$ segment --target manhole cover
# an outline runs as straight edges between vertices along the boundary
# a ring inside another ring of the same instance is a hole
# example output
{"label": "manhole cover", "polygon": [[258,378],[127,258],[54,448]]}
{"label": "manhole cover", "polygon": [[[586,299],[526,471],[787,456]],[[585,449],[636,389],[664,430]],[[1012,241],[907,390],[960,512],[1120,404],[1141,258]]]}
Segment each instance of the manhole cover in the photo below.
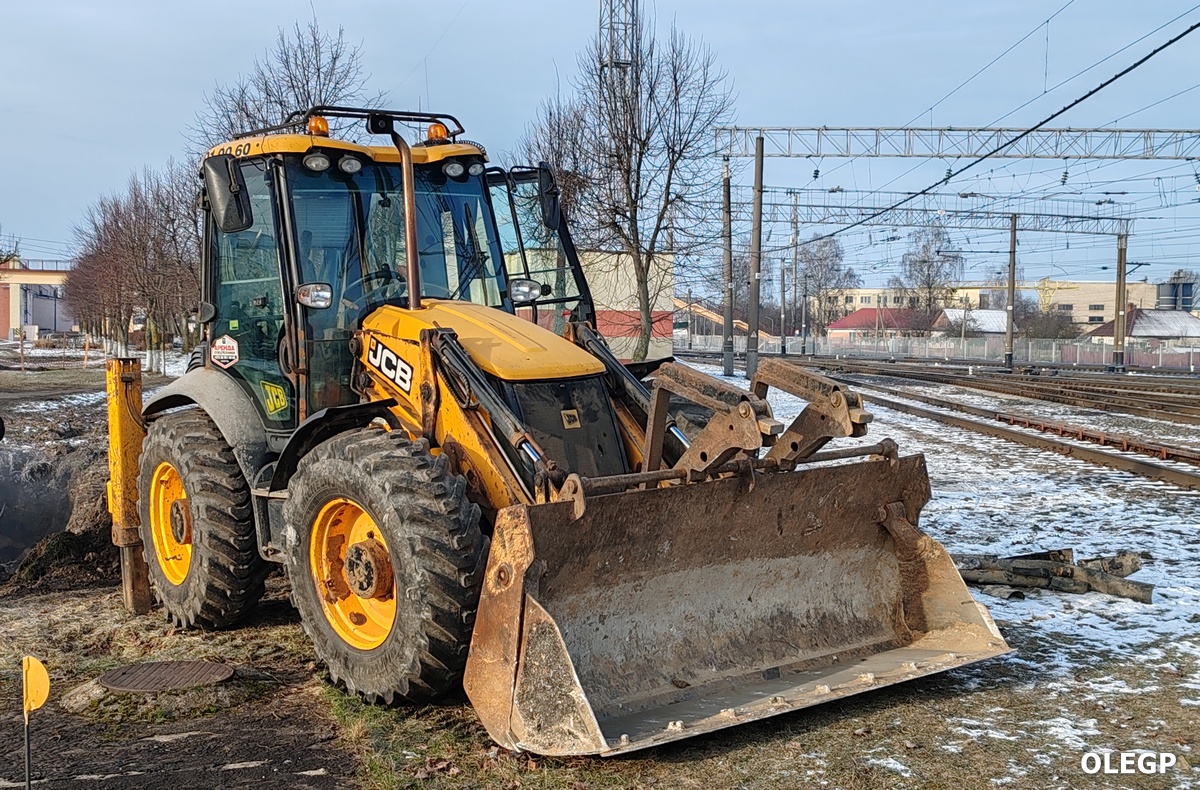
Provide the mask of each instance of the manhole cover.
{"label": "manhole cover", "polygon": [[149,662],[121,667],[104,673],[97,679],[100,684],[111,691],[131,693],[149,693],[190,688],[205,685],[213,685],[228,680],[234,673],[233,666],[197,660],[180,661]]}

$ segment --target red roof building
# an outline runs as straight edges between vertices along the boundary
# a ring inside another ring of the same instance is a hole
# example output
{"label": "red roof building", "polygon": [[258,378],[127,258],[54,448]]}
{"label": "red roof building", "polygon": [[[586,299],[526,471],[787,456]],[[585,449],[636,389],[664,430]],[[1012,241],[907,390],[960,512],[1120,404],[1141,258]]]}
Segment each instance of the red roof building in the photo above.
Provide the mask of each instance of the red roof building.
{"label": "red roof building", "polygon": [[841,319],[828,325],[827,334],[832,339],[856,340],[860,339],[923,336],[927,334],[931,323],[930,317],[912,309],[862,308]]}

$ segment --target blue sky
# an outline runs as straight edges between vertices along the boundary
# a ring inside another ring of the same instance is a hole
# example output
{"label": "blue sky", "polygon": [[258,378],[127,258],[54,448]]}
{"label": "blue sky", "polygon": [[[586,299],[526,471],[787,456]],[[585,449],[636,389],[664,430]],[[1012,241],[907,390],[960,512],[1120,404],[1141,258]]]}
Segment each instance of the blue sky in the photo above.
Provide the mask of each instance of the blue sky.
{"label": "blue sky", "polygon": [[[21,237],[27,257],[60,257],[87,205],[103,193],[119,189],[135,168],[160,165],[185,147],[183,133],[213,83],[232,80],[272,43],[277,27],[316,15],[324,27],[344,26],[350,41],[361,42],[372,89],[388,92],[392,107],[431,107],[459,115],[471,136],[496,151],[510,148],[544,97],[568,85],[576,69],[576,54],[596,34],[598,2],[448,0],[437,4],[380,0],[175,3],[122,1],[9,2],[0,5],[0,27],[8,33],[0,55],[0,102],[7,120],[0,129],[7,178],[0,194],[0,229]],[[665,2],[648,6],[662,28],[674,22],[712,47],[735,84],[739,123],[784,125],[898,125],[909,121],[1065,4],[1065,0],[800,3]],[[1041,97],[1003,122],[1019,126],[1038,121],[1200,17],[1190,2],[1076,0],[1052,22],[916,124],[986,125],[1030,99]],[[1071,164],[1068,184],[1086,201],[1105,189],[1124,189],[1140,214],[1166,219],[1138,221],[1129,258],[1154,262],[1140,273],[1156,278],[1200,255],[1199,179],[1192,163]],[[1198,32],[1054,124],[1078,127],[1102,125],[1200,82],[1200,37]],[[1026,274],[1108,279],[1114,254],[1110,240],[1054,236],[1023,238],[1020,258]],[[916,160],[824,160],[815,182],[810,161],[768,160],[767,184],[874,189],[917,164]],[[1059,186],[1062,162],[1004,160],[950,185],[956,191],[1043,193]],[[1198,89],[1120,121],[1123,127],[1197,128]],[[844,236],[849,260],[875,277],[886,277],[905,244],[882,244],[865,231]],[[1004,234],[956,233],[977,277],[1003,263]],[[1041,92],[1186,11],[1182,19],[1054,92]],[[887,188],[920,189],[943,175],[947,162],[929,161]]]}

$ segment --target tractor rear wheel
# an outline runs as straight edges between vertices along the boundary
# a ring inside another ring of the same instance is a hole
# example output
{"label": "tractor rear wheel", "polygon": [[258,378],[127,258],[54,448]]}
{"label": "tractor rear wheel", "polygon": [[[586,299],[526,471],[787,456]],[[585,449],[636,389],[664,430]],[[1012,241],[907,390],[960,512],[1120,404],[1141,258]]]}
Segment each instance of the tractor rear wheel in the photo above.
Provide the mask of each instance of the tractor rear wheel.
{"label": "tractor rear wheel", "polygon": [[269,565],[259,556],[251,508],[251,493],[229,445],[211,419],[198,408],[164,415],[150,424],[143,446],[138,479],[140,530],[151,578],[168,617],[180,627],[224,628],[242,618],[261,598]]}
{"label": "tractor rear wheel", "polygon": [[445,455],[431,455],[427,441],[412,441],[398,432],[369,428],[346,432],[316,447],[300,461],[283,510],[288,527],[285,553],[294,602],[317,653],[334,681],[371,702],[428,701],[460,683],[471,636],[488,545],[479,527],[480,509],[466,498],[466,480],[452,472]]}

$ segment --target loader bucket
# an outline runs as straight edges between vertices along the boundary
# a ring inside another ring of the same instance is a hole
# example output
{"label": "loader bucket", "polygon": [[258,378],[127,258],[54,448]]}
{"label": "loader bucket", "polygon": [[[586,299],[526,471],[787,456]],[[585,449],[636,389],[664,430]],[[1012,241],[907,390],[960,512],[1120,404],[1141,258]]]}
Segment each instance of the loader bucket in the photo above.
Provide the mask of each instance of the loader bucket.
{"label": "loader bucket", "polygon": [[787,712],[1000,655],[1010,650],[985,610],[973,600],[944,549],[913,526],[930,495],[923,456],[878,460],[591,496],[584,500],[505,508],[498,515],[464,681],[468,695],[492,738],[507,748],[549,755],[614,754],[648,747]]}

